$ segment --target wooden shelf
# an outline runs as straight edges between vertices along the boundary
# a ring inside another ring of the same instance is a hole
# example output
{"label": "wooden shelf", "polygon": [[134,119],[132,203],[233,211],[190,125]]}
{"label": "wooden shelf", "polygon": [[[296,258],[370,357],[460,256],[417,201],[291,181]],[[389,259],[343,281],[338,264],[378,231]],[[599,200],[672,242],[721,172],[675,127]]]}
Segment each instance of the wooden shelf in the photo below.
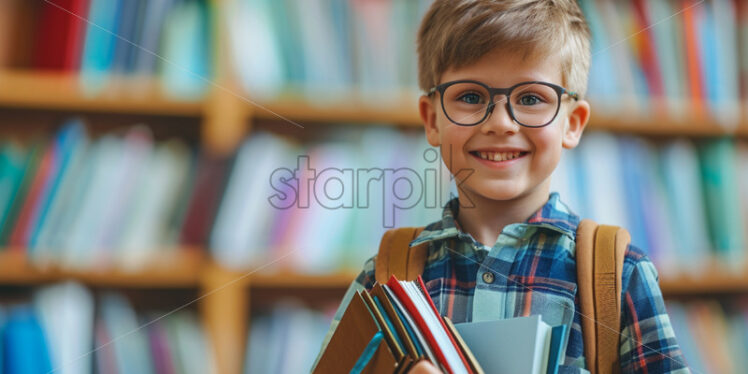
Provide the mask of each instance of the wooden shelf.
{"label": "wooden shelf", "polygon": [[[342,100],[334,104],[317,104],[301,99],[284,99],[258,102],[258,106],[253,106],[254,117],[260,119],[282,120],[287,119],[305,125],[310,122],[331,122],[349,124],[390,124],[418,128],[422,126],[417,110],[417,96],[404,96],[399,102],[404,104],[387,106],[383,105],[373,105],[362,99]],[[599,114],[593,110],[588,129],[646,136],[670,136],[703,137],[731,135],[748,139],[748,123],[743,122],[734,129],[727,129],[715,121],[707,118],[688,118],[677,121],[662,115],[643,116],[616,114]]]}
{"label": "wooden shelf", "polygon": [[159,82],[154,79],[142,79],[126,78],[110,80],[100,94],[94,95],[88,93],[82,88],[80,75],[74,74],[64,74],[49,72],[25,71],[0,71],[0,107],[13,108],[97,112],[195,117],[203,115],[203,100],[178,100],[170,97],[164,93]]}
{"label": "wooden shelf", "polygon": [[250,277],[249,286],[253,288],[295,288],[299,289],[320,288],[347,288],[357,275],[349,272],[344,272],[320,275],[304,274],[289,272],[282,272],[273,274],[257,274]]}
{"label": "wooden shelf", "polygon": [[203,252],[194,248],[181,248],[171,252],[176,255],[165,256],[148,263],[148,267],[137,271],[128,271],[120,269],[103,269],[95,271],[70,270],[58,268],[42,268],[36,267],[28,261],[24,252],[11,248],[0,251],[0,285],[35,285],[66,280],[75,280],[89,285],[110,287],[155,288],[191,288],[199,285],[203,259]]}
{"label": "wooden shelf", "polygon": [[[80,75],[30,71],[0,71],[0,107],[51,110],[55,110],[196,117],[205,116],[207,100],[180,100],[169,97],[156,79],[112,78],[100,95],[87,94],[80,84]],[[243,106],[242,111],[248,119],[290,120],[304,126],[309,123],[380,124],[418,128],[422,126],[417,110],[418,94],[398,92],[386,98],[387,104],[358,94],[316,103],[299,96],[268,100],[237,100],[233,105]],[[589,129],[648,136],[677,136],[700,137],[732,135],[748,139],[748,122],[743,122],[732,130],[727,129],[712,119],[691,117],[676,121],[664,115],[641,116],[618,114],[598,114],[593,103],[593,111]]]}
{"label": "wooden shelf", "polygon": [[[346,289],[356,277],[356,273],[349,271],[341,271],[328,274],[307,274],[286,270],[270,273],[253,273],[250,269],[246,272],[224,269],[214,263],[204,255],[205,250],[197,248],[182,248],[172,252],[179,254],[152,260],[147,268],[133,272],[117,269],[103,269],[99,271],[78,271],[55,268],[40,269],[28,261],[23,251],[7,249],[0,252],[0,285],[16,285],[20,286],[35,285],[65,280],[74,280],[94,286],[146,288],[184,288],[199,287],[206,271],[223,273],[222,278],[228,282],[235,283],[244,288],[280,289]],[[739,273],[722,271],[714,268],[698,276],[680,275],[660,278],[660,286],[665,296],[677,296],[736,293],[748,292],[748,270]]]}
{"label": "wooden shelf", "polygon": [[663,293],[666,297],[671,296],[701,296],[708,295],[748,293],[748,272],[739,273],[715,270],[710,270],[701,275],[697,276],[682,275],[666,278],[660,277],[660,286]]}
{"label": "wooden shelf", "polygon": [[409,103],[405,105],[374,105],[361,98],[355,98],[327,103],[316,103],[297,98],[265,101],[257,101],[257,105],[251,105],[254,117],[259,119],[282,120],[288,119],[303,125],[309,122],[329,122],[351,124],[372,124],[399,125],[409,127],[422,127],[417,111],[417,97],[409,96],[404,96],[400,102]]}

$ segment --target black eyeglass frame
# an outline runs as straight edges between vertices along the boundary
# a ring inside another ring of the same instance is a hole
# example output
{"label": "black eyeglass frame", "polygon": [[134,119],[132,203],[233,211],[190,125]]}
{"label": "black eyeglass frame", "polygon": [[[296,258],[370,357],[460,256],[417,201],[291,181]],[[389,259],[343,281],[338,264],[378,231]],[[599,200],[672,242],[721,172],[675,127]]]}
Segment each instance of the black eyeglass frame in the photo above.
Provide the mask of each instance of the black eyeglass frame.
{"label": "black eyeglass frame", "polygon": [[[521,82],[507,88],[498,88],[490,87],[483,82],[472,80],[456,80],[443,83],[433,87],[427,92],[427,96],[431,96],[438,91],[440,95],[440,101],[443,112],[447,118],[454,124],[467,127],[477,125],[483,122],[493,111],[496,105],[494,98],[497,95],[504,95],[507,99],[507,110],[512,120],[516,123],[524,127],[535,128],[545,127],[554,121],[560,108],[561,104],[562,95],[566,94],[575,100],[579,100],[579,95],[575,92],[555,84],[541,81],[529,81]],[[551,88],[557,93],[558,97],[557,108],[552,118],[545,124],[533,126],[524,124],[517,120],[513,112],[512,107],[508,100],[512,92],[515,88],[529,84],[537,84],[544,85]],[[461,83],[472,83],[477,84],[485,88],[489,94],[490,99],[483,117],[478,121],[472,124],[461,124],[452,119],[448,114],[444,106],[444,93],[448,87]]]}

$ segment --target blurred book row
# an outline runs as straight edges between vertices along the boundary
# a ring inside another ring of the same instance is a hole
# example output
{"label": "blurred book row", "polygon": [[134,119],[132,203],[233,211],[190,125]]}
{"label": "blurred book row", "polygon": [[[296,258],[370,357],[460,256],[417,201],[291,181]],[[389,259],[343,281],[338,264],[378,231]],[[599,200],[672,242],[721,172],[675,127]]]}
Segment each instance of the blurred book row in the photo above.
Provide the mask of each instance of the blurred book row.
{"label": "blurred book row", "polygon": [[741,0],[680,1],[676,0],[653,1],[639,0],[624,2],[609,0],[580,0],[580,4],[587,17],[592,33],[592,58],[589,85],[589,97],[606,110],[618,110],[624,112],[633,109],[643,112],[665,113],[675,119],[684,119],[694,115],[707,115],[728,127],[734,127],[739,121],[742,106],[748,103],[748,94],[745,90],[748,76],[748,38],[744,30],[748,20],[748,2]]}
{"label": "blurred book row", "polygon": [[[382,234],[388,227],[422,226],[439,219],[449,196],[456,196],[456,185],[442,161],[451,159],[428,145],[420,132],[406,132],[383,126],[340,126],[318,140],[299,141],[257,130],[230,158],[218,158],[178,140],[155,140],[148,127],[135,126],[116,133],[90,136],[81,121],[73,118],[52,136],[3,141],[0,145],[0,249],[25,251],[33,262],[82,269],[111,265],[132,269],[145,265],[157,255],[186,246],[206,247],[221,264],[233,268],[249,268],[267,265],[310,273],[327,273],[345,269],[357,269],[375,252]],[[552,188],[580,216],[628,228],[634,244],[648,251],[662,273],[682,271],[697,273],[713,258],[743,269],[748,205],[748,145],[728,139],[707,139],[696,142],[683,139],[654,140],[591,131],[576,150],[565,153],[552,179]]]}
{"label": "blurred book row", "polygon": [[677,138],[655,141],[651,139],[629,136],[615,136],[602,132],[590,132],[585,135],[578,148],[565,154],[552,179],[552,190],[560,191],[563,200],[580,216],[591,218],[601,223],[620,225],[628,229],[632,237],[632,243],[647,251],[662,275],[682,271],[695,275],[715,265],[738,272],[744,270],[748,197],[748,163],[748,146],[728,138],[703,139],[696,142]]}
{"label": "blurred book row", "polygon": [[110,76],[123,76],[149,79],[157,75],[169,93],[183,97],[196,97],[202,95],[211,75],[212,48],[211,11],[210,2],[199,0],[64,0],[42,1],[6,0],[0,3],[0,68],[18,68],[65,72],[80,72],[82,87],[93,94],[100,93]]}
{"label": "blurred book row", "polygon": [[[195,97],[203,94],[211,76],[217,23],[225,27],[230,61],[243,87],[254,96],[304,97],[313,101],[337,101],[354,91],[373,96],[379,104],[398,99],[397,93],[417,92],[415,42],[418,23],[432,1],[308,0],[239,0],[219,3],[201,0],[61,0],[38,2],[10,0],[0,3],[0,67],[82,72],[84,86],[93,90],[102,87],[108,76],[158,76],[173,95]],[[616,111],[665,114],[677,120],[703,114],[729,127],[738,123],[743,104],[748,102],[748,36],[742,31],[748,23],[748,4],[745,0],[673,1],[647,1],[579,0],[592,30],[592,57],[588,97],[607,114]]]}
{"label": "blurred book row", "polygon": [[745,352],[748,352],[748,304],[743,300],[737,300],[725,305],[712,301],[677,302],[673,301],[667,302],[667,308],[678,342],[691,370],[695,373],[743,373],[748,365]]}
{"label": "blurred book row", "polygon": [[137,312],[123,295],[115,293],[102,293],[97,299],[91,291],[78,284],[70,282],[41,287],[35,290],[30,302],[0,305],[0,373],[9,374],[44,373],[56,372],[61,373],[201,373],[215,372],[210,345],[195,314],[186,310],[167,315],[150,312],[145,313]]}
{"label": "blurred book row", "polygon": [[252,316],[252,321],[248,335],[245,368],[244,373],[267,373],[290,374],[295,373],[310,372],[315,359],[320,351],[322,342],[330,326],[335,310],[322,311],[305,307],[297,301],[292,299],[287,299],[264,311]]}

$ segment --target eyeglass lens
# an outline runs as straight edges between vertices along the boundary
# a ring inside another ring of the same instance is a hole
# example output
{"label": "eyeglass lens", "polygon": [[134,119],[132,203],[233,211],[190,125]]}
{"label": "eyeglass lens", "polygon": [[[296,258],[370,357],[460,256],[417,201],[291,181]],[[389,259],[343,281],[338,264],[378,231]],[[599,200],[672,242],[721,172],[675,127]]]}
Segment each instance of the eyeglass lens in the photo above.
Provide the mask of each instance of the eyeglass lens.
{"label": "eyeglass lens", "polygon": [[[508,100],[516,121],[526,126],[544,126],[553,120],[557,111],[559,103],[559,95],[554,89],[546,85],[535,83],[529,83],[514,87]],[[467,126],[479,124],[486,117],[490,99],[490,95],[486,87],[476,83],[462,82],[451,85],[445,89],[442,100],[444,110],[449,119],[458,124]],[[504,107],[507,100],[507,96],[496,94],[493,99],[498,108]]]}

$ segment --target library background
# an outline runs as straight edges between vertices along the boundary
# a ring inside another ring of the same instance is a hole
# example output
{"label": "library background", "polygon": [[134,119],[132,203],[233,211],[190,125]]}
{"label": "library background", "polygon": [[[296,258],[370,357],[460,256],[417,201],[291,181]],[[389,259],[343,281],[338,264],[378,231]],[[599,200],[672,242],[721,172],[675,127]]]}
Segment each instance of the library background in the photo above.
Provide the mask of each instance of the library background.
{"label": "library background", "polygon": [[[386,224],[420,226],[440,218],[440,205],[454,188],[433,149],[426,143],[416,110],[415,32],[429,0],[0,0],[0,371],[11,373],[61,372],[180,373],[295,373],[308,371],[343,293],[368,257],[375,253]],[[594,34],[589,96],[594,113],[580,147],[564,155],[552,186],[581,216],[629,228],[634,244],[648,250],[659,271],[660,283],[677,336],[691,369],[700,373],[739,373],[748,368],[748,279],[746,262],[748,215],[748,6],[747,0],[669,1],[580,0]],[[365,188],[349,184],[342,169],[407,168],[424,180],[423,200],[404,198],[417,187],[374,180]],[[315,200],[273,201],[293,193],[276,173],[298,169],[305,180],[315,180]],[[369,203],[343,207],[343,201],[362,201]],[[390,209],[394,201],[407,209]]]}

